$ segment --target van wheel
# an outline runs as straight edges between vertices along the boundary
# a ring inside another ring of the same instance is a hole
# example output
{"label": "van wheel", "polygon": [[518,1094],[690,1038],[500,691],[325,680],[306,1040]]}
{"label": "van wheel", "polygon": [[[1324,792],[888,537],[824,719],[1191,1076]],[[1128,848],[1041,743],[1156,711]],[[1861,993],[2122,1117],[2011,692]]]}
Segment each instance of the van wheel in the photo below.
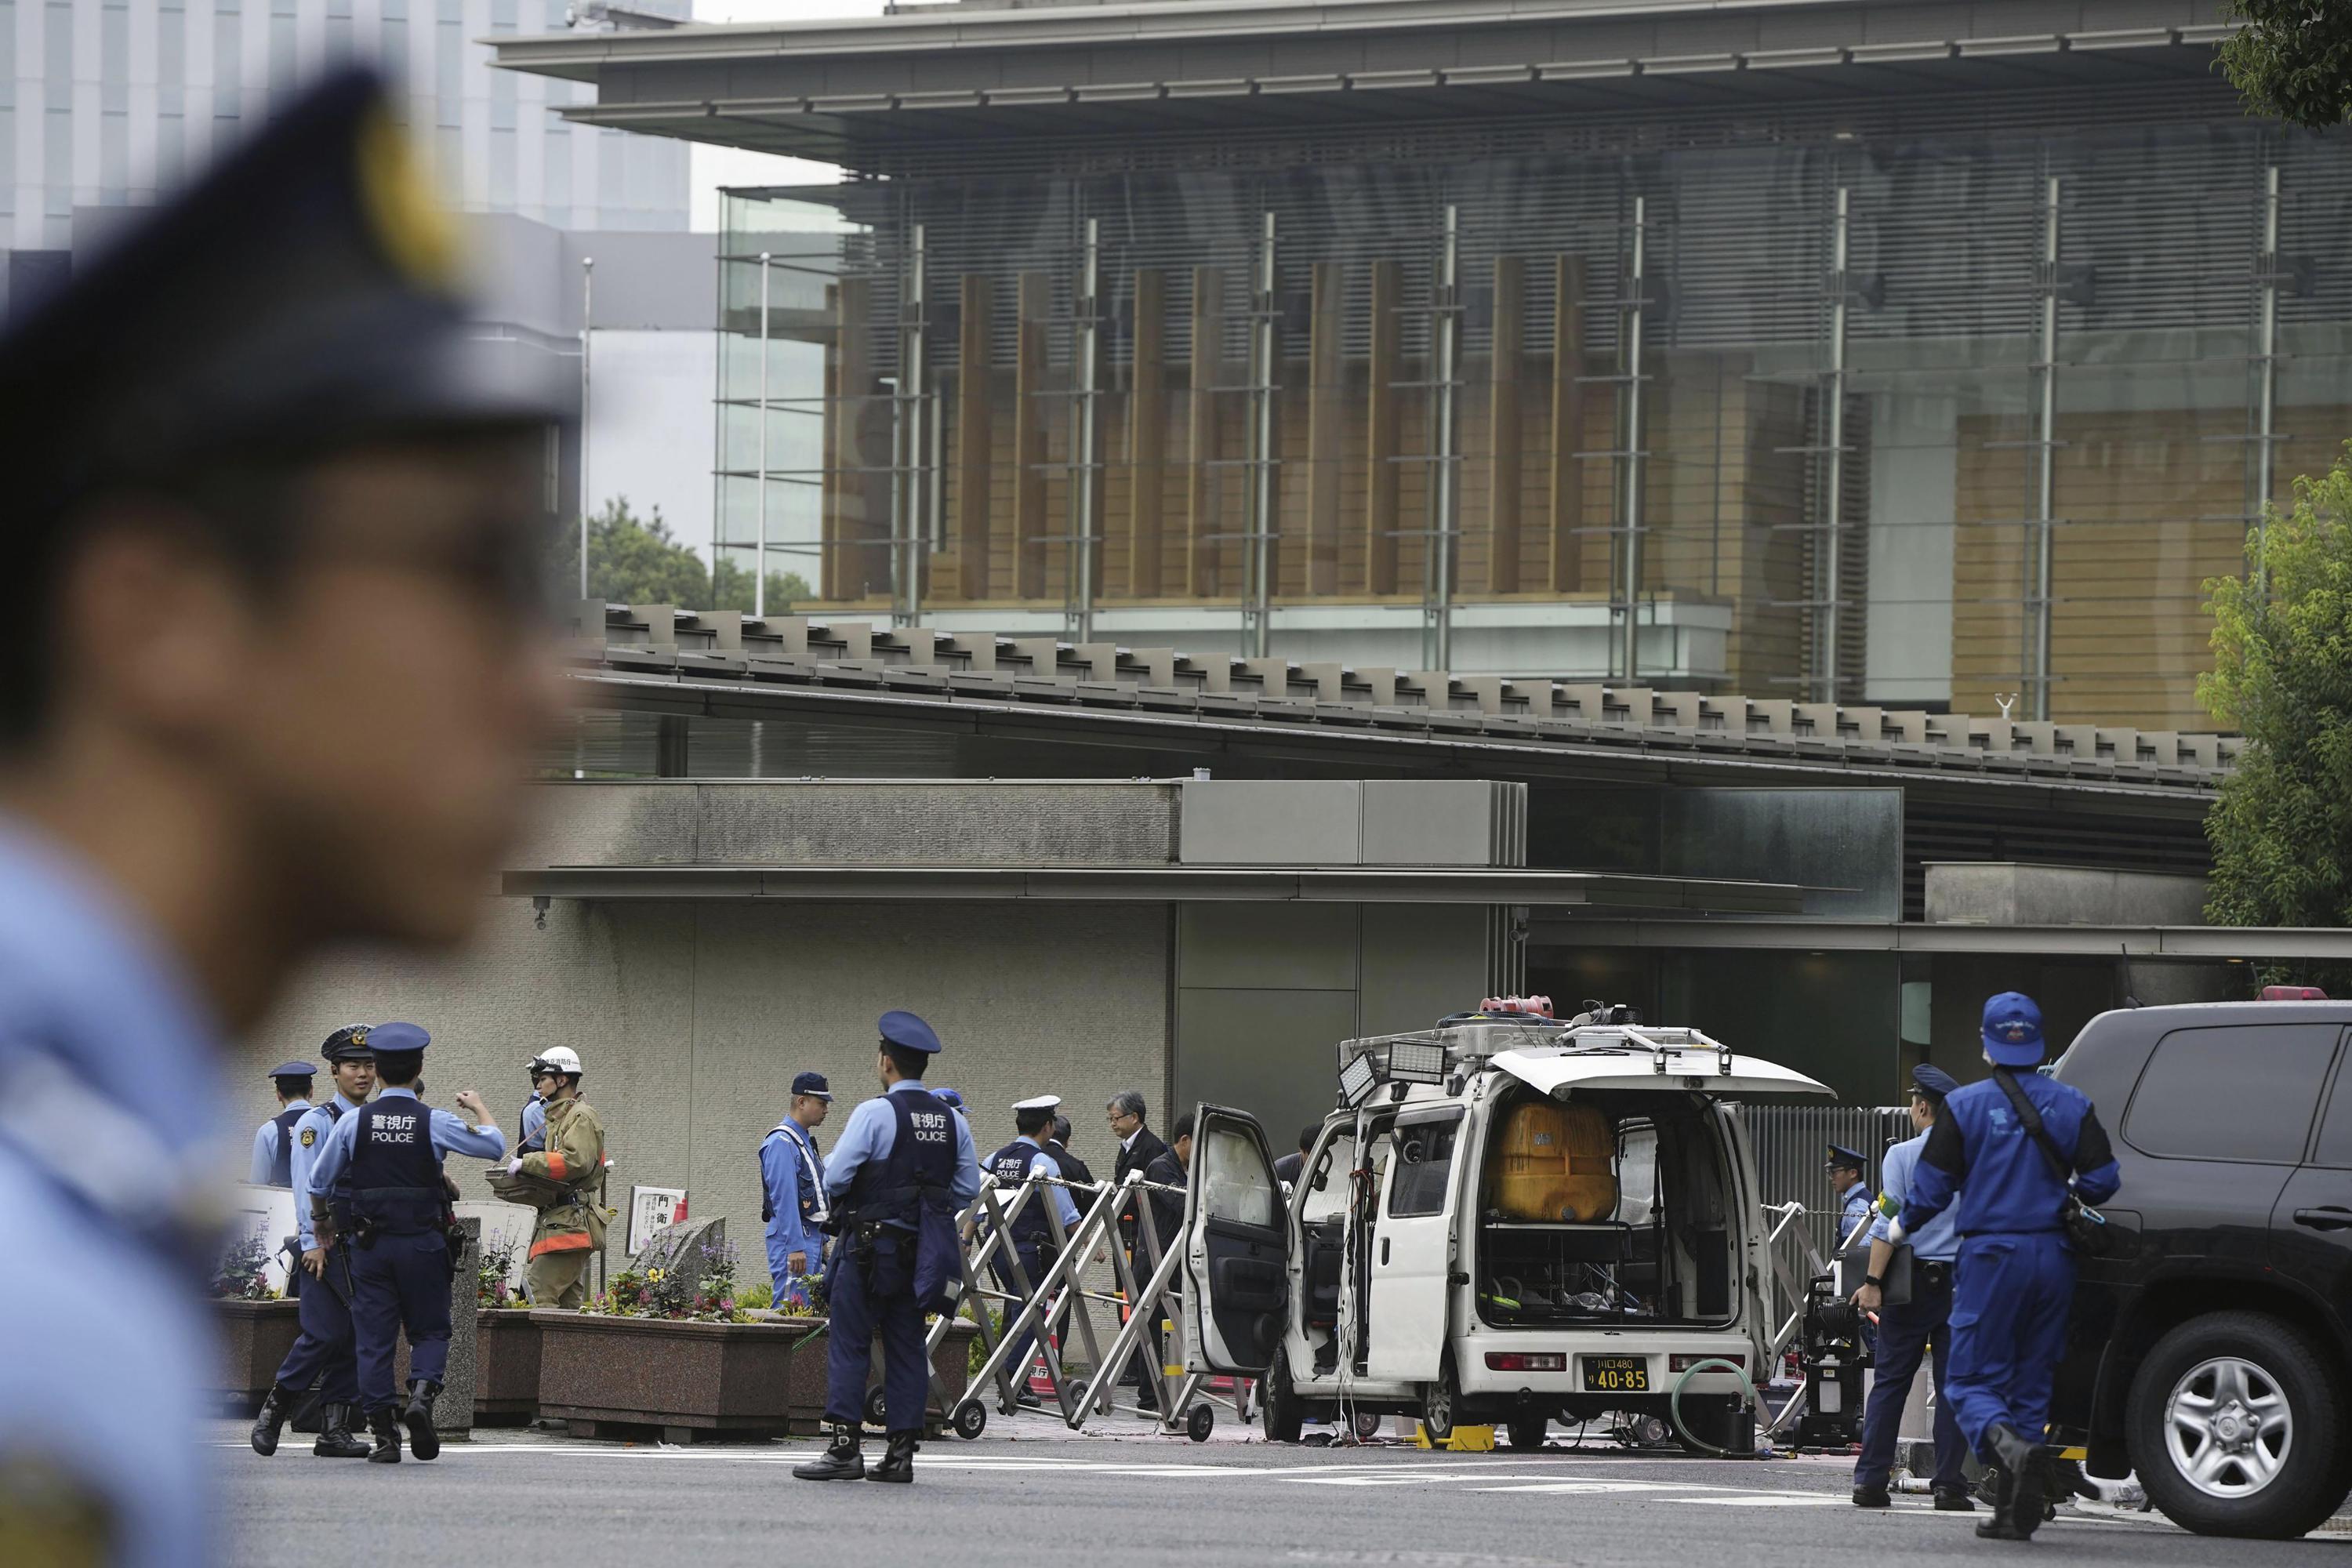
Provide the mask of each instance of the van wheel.
{"label": "van wheel", "polygon": [[1450,1441],[1457,1421],[1460,1400],[1456,1374],[1449,1353],[1442,1363],[1437,1381],[1423,1386],[1422,1425],[1433,1445]]}
{"label": "van wheel", "polygon": [[1548,1426],[1547,1420],[1540,1416],[1508,1421],[1507,1428],[1507,1446],[1514,1451],[1532,1451],[1540,1449],[1544,1445]]}
{"label": "van wheel", "polygon": [[1295,1444],[1300,1440],[1304,1421],[1304,1405],[1295,1389],[1287,1365],[1286,1351],[1278,1351],[1258,1389],[1262,1404],[1262,1427],[1268,1441]]}
{"label": "van wheel", "polygon": [[2176,1523],[2199,1533],[2270,1539],[2299,1538],[2327,1520],[2346,1494],[2340,1452],[2345,1436],[2335,1398],[2337,1379],[2304,1335],[2274,1318],[2250,1311],[2226,1311],[2196,1318],[2168,1331],[2145,1357],[2132,1384],[2125,1427],[2132,1460],[2155,1506]]}

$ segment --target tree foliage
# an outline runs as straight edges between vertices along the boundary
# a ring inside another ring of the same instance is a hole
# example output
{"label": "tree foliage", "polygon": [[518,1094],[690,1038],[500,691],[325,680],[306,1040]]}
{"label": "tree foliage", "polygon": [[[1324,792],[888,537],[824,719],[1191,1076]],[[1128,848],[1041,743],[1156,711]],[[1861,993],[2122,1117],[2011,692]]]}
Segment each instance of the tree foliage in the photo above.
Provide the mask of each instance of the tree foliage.
{"label": "tree foliage", "polygon": [[[674,538],[657,507],[645,519],[635,514],[625,497],[614,497],[589,522],[589,597],[626,604],[667,604],[685,609],[752,611],[754,600],[752,575],[730,561],[721,560],[715,573],[690,547]],[[779,615],[814,595],[806,581],[795,572],[769,574],[766,609]],[[556,558],[550,562],[558,600],[577,595],[579,560],[577,532],[566,530]]]}
{"label": "tree foliage", "polygon": [[2250,111],[2268,114],[2292,124],[2320,130],[2352,122],[2352,4],[2345,0],[2234,0],[2225,14],[2246,25],[2221,47],[2219,66],[2244,98]]}
{"label": "tree foliage", "polygon": [[2352,441],[2343,455],[2326,475],[2297,479],[2294,506],[2248,534],[2246,574],[2207,581],[2214,668],[2198,680],[2198,698],[2221,724],[2242,732],[2249,743],[2207,820],[2215,858],[2206,917],[2217,925],[2312,927],[2352,926]]}

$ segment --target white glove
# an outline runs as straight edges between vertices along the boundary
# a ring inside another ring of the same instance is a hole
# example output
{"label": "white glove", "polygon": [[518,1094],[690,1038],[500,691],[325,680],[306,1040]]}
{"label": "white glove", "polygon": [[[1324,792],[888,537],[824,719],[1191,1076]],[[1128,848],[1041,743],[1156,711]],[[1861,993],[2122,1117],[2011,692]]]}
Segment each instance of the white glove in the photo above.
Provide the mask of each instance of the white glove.
{"label": "white glove", "polygon": [[1892,1245],[1898,1246],[1903,1245],[1907,1234],[1899,1217],[1889,1220],[1887,1238]]}
{"label": "white glove", "polygon": [[519,1155],[510,1160],[507,1168],[509,1175],[519,1175],[523,1163],[523,1157]]}

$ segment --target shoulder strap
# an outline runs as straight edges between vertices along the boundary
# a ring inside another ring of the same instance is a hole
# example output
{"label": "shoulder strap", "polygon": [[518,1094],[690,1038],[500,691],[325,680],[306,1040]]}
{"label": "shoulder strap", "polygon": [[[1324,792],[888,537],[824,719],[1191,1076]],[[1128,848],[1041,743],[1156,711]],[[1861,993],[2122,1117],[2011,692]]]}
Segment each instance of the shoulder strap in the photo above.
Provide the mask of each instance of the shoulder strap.
{"label": "shoulder strap", "polygon": [[2030,1099],[2007,1069],[1995,1068],[1993,1075],[2018,1114],[2029,1136],[2033,1139],[2048,1163],[2053,1176],[2063,1185],[2072,1185],[2069,1163],[2061,1154]]}

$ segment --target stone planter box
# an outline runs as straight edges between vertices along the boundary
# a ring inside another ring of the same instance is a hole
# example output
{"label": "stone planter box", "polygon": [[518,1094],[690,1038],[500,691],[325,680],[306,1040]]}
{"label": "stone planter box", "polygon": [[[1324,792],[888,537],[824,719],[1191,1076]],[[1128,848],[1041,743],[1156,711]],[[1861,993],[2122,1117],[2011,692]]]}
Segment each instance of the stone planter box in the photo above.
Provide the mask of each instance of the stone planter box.
{"label": "stone planter box", "polygon": [[277,1372],[299,1334],[299,1303],[290,1300],[266,1301],[215,1300],[213,1304],[220,1331],[222,1358],[219,1386],[225,1405],[243,1415],[254,1414],[274,1382]]}
{"label": "stone planter box", "polygon": [[527,1424],[537,1414],[541,1373],[541,1330],[530,1311],[516,1309],[485,1310],[478,1311],[477,1387],[474,1414],[476,1425],[506,1426]]}
{"label": "stone planter box", "polygon": [[663,1440],[680,1443],[722,1436],[763,1436],[814,1428],[814,1411],[796,1422],[793,1394],[806,1390],[811,1367],[821,1407],[824,1362],[819,1347],[802,1356],[798,1346],[822,1321],[796,1318],[743,1324],[678,1321],[543,1310],[529,1312],[540,1338],[539,1415],[566,1421],[578,1436],[659,1435]]}

